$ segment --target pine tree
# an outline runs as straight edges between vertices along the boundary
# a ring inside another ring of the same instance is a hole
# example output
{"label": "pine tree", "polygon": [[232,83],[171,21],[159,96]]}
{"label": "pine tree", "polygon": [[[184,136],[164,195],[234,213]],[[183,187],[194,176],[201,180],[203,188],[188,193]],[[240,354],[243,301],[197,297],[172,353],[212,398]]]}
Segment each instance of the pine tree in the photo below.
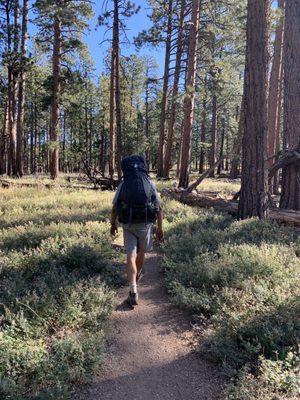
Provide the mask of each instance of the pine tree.
{"label": "pine tree", "polygon": [[267,214],[267,178],[265,161],[267,148],[267,120],[268,78],[269,64],[270,4],[269,0],[254,0],[248,2],[246,66],[245,73],[245,100],[244,107],[245,129],[243,141],[243,152],[242,175],[241,190],[239,206],[239,217],[243,219],[254,216],[261,218],[265,218]]}
{"label": "pine tree", "polygon": [[168,179],[171,166],[172,155],[173,149],[173,145],[174,129],[176,118],[176,112],[178,109],[178,105],[179,83],[181,73],[182,61],[184,46],[183,39],[184,41],[184,23],[186,8],[186,0],[181,0],[180,5],[180,13],[178,25],[178,31],[177,44],[176,57],[174,71],[174,78],[173,82],[172,95],[170,115],[170,119],[168,129],[168,133],[166,147],[164,162],[163,167],[164,171],[163,176]]}
{"label": "pine tree", "polygon": [[186,80],[186,91],[183,108],[184,108],[184,115],[182,135],[181,157],[181,161],[179,181],[179,187],[187,188],[189,181],[190,152],[192,129],[194,113],[195,84],[197,55],[197,46],[199,29],[200,11],[200,0],[192,0],[192,11],[188,47],[187,71]]}
{"label": "pine tree", "polygon": [[50,173],[52,179],[57,179],[59,172],[59,149],[60,127],[61,85],[62,75],[62,60],[66,58],[66,55],[75,51],[82,47],[82,43],[81,39],[82,33],[87,26],[86,20],[91,14],[91,8],[89,0],[57,0],[53,1],[47,0],[37,0],[34,6],[38,16],[36,22],[40,29],[37,41],[42,48],[46,51],[52,50],[52,71],[53,79],[52,83],[51,112],[49,153]]}
{"label": "pine tree", "polygon": [[[300,0],[288,0],[286,3],[284,31],[285,29],[284,44],[284,124],[283,129],[284,149],[292,149],[299,146],[300,140],[300,82],[299,78],[300,58]],[[299,166],[296,164],[292,164],[283,168],[282,175],[282,192],[280,202],[280,207],[288,209],[300,210],[300,195]]]}
{"label": "pine tree", "polygon": [[17,131],[17,155],[16,153],[17,161],[16,172],[19,177],[23,176],[24,150],[23,152],[24,144],[24,124],[25,102],[26,68],[27,61],[26,56],[27,45],[27,41],[28,7],[28,0],[23,0],[22,15],[22,30],[20,59],[20,74],[19,81],[18,104]]}
{"label": "pine tree", "polygon": [[[283,67],[282,59],[283,57],[283,41],[284,31],[283,27],[284,23],[284,0],[278,0],[278,8],[280,13],[275,33],[274,46],[274,50],[272,66],[270,77],[270,86],[268,108],[268,157],[273,157],[280,149],[280,126],[281,120],[282,98],[282,89]],[[278,192],[278,174],[275,174],[273,186],[269,188],[275,192]],[[272,165],[272,159],[270,163]]]}
{"label": "pine tree", "polygon": [[120,35],[125,32],[126,26],[126,19],[139,12],[140,7],[136,6],[134,3],[124,0],[113,0],[113,7],[111,10],[107,10],[99,18],[99,25],[105,25],[109,30],[112,26],[112,39],[111,60],[110,83],[110,153],[109,172],[112,179],[115,171],[115,163],[117,167],[118,179],[121,179],[121,161],[123,150],[123,141],[122,114],[121,109],[120,86]]}

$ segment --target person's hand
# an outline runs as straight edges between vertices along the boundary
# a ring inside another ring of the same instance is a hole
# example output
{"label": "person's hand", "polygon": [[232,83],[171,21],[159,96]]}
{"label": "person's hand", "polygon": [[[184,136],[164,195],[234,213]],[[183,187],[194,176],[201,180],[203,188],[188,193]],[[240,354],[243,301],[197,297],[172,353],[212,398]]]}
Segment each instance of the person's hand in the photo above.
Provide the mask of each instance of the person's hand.
{"label": "person's hand", "polygon": [[162,229],[160,228],[159,227],[156,231],[156,240],[160,242],[162,242],[164,238],[164,233]]}
{"label": "person's hand", "polygon": [[116,224],[114,223],[112,223],[111,226],[110,232],[112,236],[116,236],[116,235],[118,232],[118,228]]}

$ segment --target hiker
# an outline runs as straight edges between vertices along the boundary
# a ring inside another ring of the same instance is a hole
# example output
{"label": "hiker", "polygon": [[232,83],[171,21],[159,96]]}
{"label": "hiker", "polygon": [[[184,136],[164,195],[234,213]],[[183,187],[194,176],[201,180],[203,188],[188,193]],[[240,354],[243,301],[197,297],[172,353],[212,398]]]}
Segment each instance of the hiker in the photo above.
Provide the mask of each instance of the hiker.
{"label": "hiker", "polygon": [[127,274],[129,285],[129,295],[127,301],[130,306],[133,307],[138,304],[138,300],[137,283],[141,277],[145,258],[145,253],[152,251],[153,244],[152,239],[153,224],[157,220],[156,240],[160,241],[163,240],[162,217],[162,211],[155,186],[148,174],[146,160],[141,156],[134,155],[125,157],[121,163],[121,167],[123,174],[123,179],[118,187],[113,200],[113,206],[111,216],[111,234],[115,236],[118,231],[117,224],[117,219],[121,223],[123,228],[124,244],[127,256]]}

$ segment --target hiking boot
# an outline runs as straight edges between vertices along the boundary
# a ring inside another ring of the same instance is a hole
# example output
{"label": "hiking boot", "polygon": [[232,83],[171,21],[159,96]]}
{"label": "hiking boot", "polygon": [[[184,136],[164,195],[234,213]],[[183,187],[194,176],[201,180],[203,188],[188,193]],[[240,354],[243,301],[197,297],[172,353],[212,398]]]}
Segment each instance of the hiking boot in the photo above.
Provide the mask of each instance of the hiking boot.
{"label": "hiking boot", "polygon": [[136,293],[129,292],[129,295],[126,301],[127,301],[128,304],[132,307],[133,307],[137,305],[138,305],[138,294]]}

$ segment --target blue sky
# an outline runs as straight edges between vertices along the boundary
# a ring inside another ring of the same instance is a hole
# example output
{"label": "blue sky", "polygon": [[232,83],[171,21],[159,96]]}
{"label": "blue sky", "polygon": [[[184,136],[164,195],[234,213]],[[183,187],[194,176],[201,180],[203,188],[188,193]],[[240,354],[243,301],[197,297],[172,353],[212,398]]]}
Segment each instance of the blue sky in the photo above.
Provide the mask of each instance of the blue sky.
{"label": "blue sky", "polygon": [[[94,18],[90,21],[91,31],[85,36],[85,40],[89,48],[94,60],[96,69],[99,74],[102,69],[102,60],[105,56],[106,52],[109,47],[109,43],[104,43],[100,44],[105,38],[110,40],[111,32],[107,33],[106,37],[104,37],[106,27],[99,27],[95,30],[97,23],[97,17],[101,12],[103,0],[95,0],[94,9],[95,14]],[[127,36],[131,42],[136,35],[144,29],[151,27],[151,22],[147,15],[150,14],[150,10],[146,0],[134,0],[135,4],[140,6],[141,8],[140,12],[127,20]],[[142,55],[146,54],[150,54],[154,56],[160,66],[160,73],[162,73],[163,62],[164,58],[164,51],[163,47],[156,49],[147,46],[141,49],[138,53],[134,46],[132,45],[121,45],[121,53],[124,55],[128,55],[135,53]]]}
{"label": "blue sky", "polygon": [[[159,66],[159,72],[162,76],[163,72],[164,49],[163,47],[154,49],[147,46],[143,48],[138,52],[132,42],[134,37],[141,31],[150,27],[151,26],[151,22],[147,15],[151,12],[147,4],[147,0],[136,0],[133,2],[141,7],[140,12],[127,20],[127,35],[132,44],[128,45],[121,45],[121,54],[125,55],[129,55],[134,53],[139,55],[150,54],[156,58]],[[105,35],[106,28],[97,26],[97,20],[102,11],[103,0],[94,0],[93,8],[94,10],[94,15],[89,22],[90,30],[84,34],[84,40],[88,47],[93,58],[97,76],[100,76],[103,66],[103,60],[110,45],[108,42],[102,43],[104,39],[111,39],[111,31],[107,33],[106,38]],[[29,27],[29,34],[33,36],[36,30],[32,22]],[[112,4],[111,0],[108,2],[110,7]]]}

